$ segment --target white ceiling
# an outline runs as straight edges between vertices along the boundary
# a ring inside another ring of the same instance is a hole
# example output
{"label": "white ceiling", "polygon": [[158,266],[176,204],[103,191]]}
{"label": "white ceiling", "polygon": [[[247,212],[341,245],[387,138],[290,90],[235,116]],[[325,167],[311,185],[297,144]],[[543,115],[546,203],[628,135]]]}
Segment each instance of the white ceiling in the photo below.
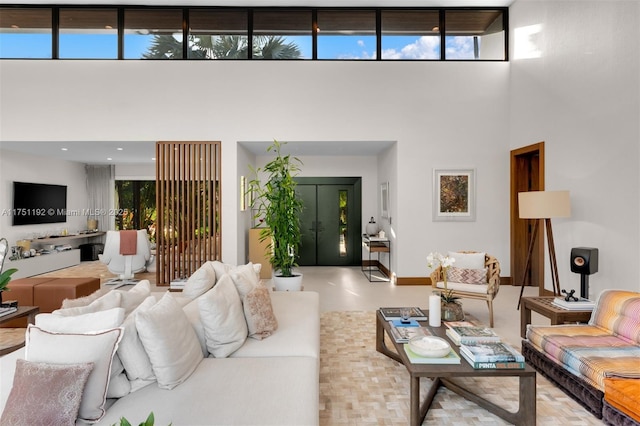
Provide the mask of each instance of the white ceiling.
{"label": "white ceiling", "polygon": [[0,145],[0,149],[25,153],[33,155],[91,164],[136,164],[153,163],[155,155],[155,142],[144,141],[140,142],[111,142],[107,141],[93,142],[58,142],[50,141],[28,142],[10,142],[2,141]]}
{"label": "white ceiling", "polygon": [[[0,142],[0,149],[45,157],[90,164],[138,164],[153,163],[155,155],[155,142],[151,141],[123,142],[102,141],[86,142],[57,142],[53,141],[27,142]],[[303,142],[289,141],[282,148],[283,153],[298,156],[375,156],[392,146],[394,142],[390,141],[341,141]],[[257,156],[267,154],[267,148],[273,141],[262,141],[260,142],[239,142],[241,146]]]}

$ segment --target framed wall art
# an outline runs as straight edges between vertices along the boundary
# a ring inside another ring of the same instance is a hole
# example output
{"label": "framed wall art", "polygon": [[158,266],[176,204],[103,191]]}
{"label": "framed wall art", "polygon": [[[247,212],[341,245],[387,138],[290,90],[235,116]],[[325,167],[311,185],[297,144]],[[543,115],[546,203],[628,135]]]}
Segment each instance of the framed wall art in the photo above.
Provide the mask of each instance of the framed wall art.
{"label": "framed wall art", "polygon": [[434,169],[433,176],[433,221],[475,221],[475,169]]}
{"label": "framed wall art", "polygon": [[389,182],[385,182],[380,185],[381,203],[381,218],[389,218]]}

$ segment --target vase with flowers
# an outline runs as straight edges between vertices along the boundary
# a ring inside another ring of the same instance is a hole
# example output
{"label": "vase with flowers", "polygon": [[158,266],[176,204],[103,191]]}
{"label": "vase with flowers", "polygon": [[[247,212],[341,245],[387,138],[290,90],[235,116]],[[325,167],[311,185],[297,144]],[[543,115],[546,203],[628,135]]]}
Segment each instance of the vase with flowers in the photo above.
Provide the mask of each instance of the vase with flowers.
{"label": "vase with flowers", "polygon": [[445,321],[460,321],[464,319],[464,314],[461,302],[459,297],[455,296],[453,290],[447,288],[447,275],[448,269],[452,266],[455,261],[453,257],[436,252],[431,252],[427,257],[427,264],[429,268],[437,268],[432,274],[433,287],[437,289],[438,278],[442,277],[443,286],[443,290],[440,294],[441,300],[441,318]]}

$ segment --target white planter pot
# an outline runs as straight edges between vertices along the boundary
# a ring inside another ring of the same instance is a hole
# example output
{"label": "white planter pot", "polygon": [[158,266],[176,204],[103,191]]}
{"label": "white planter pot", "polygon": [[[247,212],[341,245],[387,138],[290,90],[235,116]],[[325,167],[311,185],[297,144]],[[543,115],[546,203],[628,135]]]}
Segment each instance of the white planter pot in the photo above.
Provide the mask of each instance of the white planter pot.
{"label": "white planter pot", "polygon": [[303,275],[300,273],[294,273],[293,277],[283,277],[276,274],[272,277],[273,283],[276,291],[301,291],[302,287],[302,281]]}

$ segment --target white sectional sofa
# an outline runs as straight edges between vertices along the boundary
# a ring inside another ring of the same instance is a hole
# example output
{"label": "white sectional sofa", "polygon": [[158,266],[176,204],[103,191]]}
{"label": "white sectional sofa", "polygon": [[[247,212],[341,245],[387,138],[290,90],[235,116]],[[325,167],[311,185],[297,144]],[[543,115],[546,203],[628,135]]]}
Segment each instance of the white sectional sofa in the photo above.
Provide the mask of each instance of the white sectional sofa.
{"label": "white sectional sofa", "polygon": [[[185,349],[183,354],[177,346],[183,346],[181,338],[166,352],[177,354],[178,358],[195,357],[191,364],[196,367],[180,377],[174,375],[169,379],[160,380],[161,370],[156,368],[153,355],[149,354],[158,380],[142,381],[120,374],[120,379],[115,378],[118,361],[112,364],[108,393],[112,393],[112,386],[124,382],[124,397],[106,399],[106,412],[97,425],[117,425],[123,416],[132,424],[138,424],[146,419],[150,412],[154,412],[155,426],[208,425],[317,425],[319,421],[319,345],[320,327],[318,294],[313,292],[269,292],[272,310],[277,320],[277,328],[267,337],[260,339],[249,337],[231,347],[213,341],[216,331],[224,330],[225,322],[234,314],[213,310],[206,298],[211,298],[217,285],[194,298],[194,292],[154,294],[158,305],[164,300],[171,303],[177,302],[194,332],[182,333],[196,336],[200,350]],[[25,357],[25,348],[0,358],[0,409],[4,410],[16,367],[16,360]],[[211,313],[218,314],[222,322],[218,328],[211,330]],[[143,339],[139,313],[136,322],[142,343],[147,343]],[[162,325],[163,319],[157,323],[159,327],[172,328],[172,322]],[[126,357],[118,351],[125,366]],[[212,351],[222,356],[216,357],[211,356]],[[129,315],[137,315],[134,309]],[[249,325],[247,333],[252,331]]]}

